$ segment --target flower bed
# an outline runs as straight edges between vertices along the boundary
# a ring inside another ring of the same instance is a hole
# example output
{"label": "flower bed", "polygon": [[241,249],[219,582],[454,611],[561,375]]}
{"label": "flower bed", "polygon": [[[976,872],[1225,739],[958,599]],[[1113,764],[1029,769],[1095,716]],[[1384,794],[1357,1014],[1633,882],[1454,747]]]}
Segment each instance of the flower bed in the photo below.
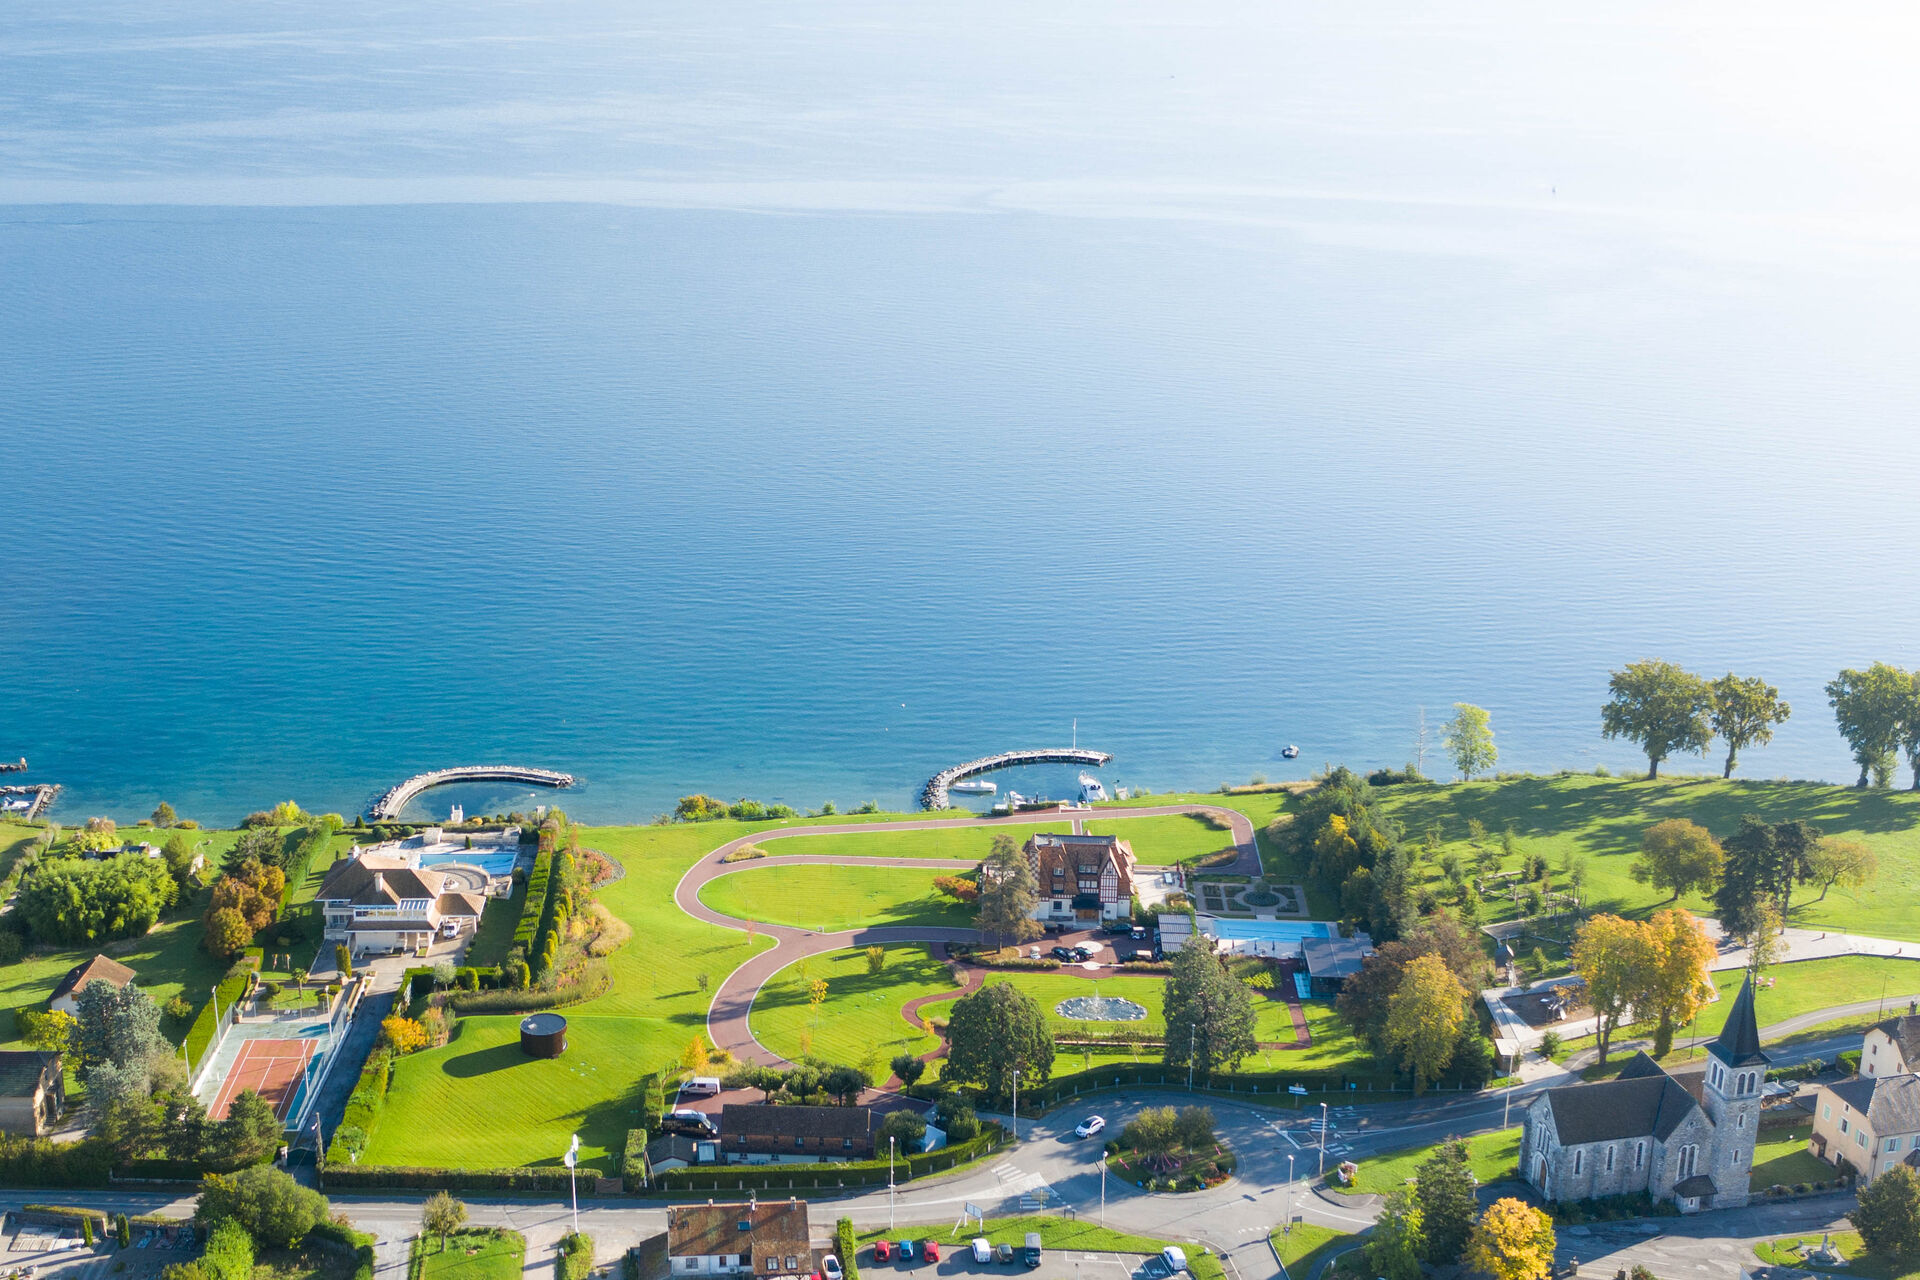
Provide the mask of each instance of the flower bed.
{"label": "flower bed", "polygon": [[1173,1192],[1197,1191],[1219,1185],[1230,1177],[1237,1163],[1232,1150],[1217,1142],[1204,1149],[1175,1149],[1161,1156],[1145,1156],[1136,1151],[1115,1148],[1107,1158],[1108,1167],[1114,1175],[1150,1191]]}

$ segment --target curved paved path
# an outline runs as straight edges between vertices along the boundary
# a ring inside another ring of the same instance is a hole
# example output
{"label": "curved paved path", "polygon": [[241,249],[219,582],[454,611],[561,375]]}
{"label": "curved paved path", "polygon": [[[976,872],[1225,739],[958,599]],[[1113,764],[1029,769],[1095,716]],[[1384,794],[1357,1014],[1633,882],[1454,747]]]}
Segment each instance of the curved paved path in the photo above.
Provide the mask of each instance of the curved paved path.
{"label": "curved paved path", "polygon": [[931,926],[882,926],[826,933],[789,926],[749,922],[714,910],[699,899],[704,885],[723,876],[770,866],[814,864],[952,870],[968,866],[966,859],[811,855],[779,855],[728,864],[723,859],[740,848],[799,836],[996,827],[1035,828],[1059,823],[1192,814],[1218,815],[1228,821],[1238,854],[1233,865],[1212,870],[1233,874],[1259,875],[1259,855],[1252,821],[1236,811],[1198,803],[973,818],[919,819],[893,822],[804,825],[742,836],[711,851],[690,867],[675,887],[675,904],[696,920],[744,932],[750,924],[755,932],[773,939],[775,945],[742,963],[722,980],[710,1005],[707,1024],[709,1042],[743,1060],[780,1067],[792,1064],[754,1039],[749,1023],[750,1011],[761,987],[779,970],[808,956],[853,947],[883,944],[975,942],[980,938],[976,929]]}

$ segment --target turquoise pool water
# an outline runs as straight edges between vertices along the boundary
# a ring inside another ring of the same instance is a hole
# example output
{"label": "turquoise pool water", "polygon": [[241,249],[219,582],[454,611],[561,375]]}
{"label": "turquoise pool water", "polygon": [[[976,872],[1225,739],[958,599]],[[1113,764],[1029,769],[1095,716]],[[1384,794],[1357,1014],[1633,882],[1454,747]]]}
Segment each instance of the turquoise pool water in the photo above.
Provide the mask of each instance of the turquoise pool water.
{"label": "turquoise pool water", "polygon": [[505,876],[511,873],[518,856],[516,852],[491,852],[457,850],[450,853],[424,856],[421,862],[422,867],[431,867],[457,863],[481,868],[490,876]]}
{"label": "turquoise pool water", "polygon": [[1251,921],[1218,919],[1216,925],[1218,937],[1223,941],[1239,941],[1284,943],[1296,946],[1308,938],[1326,938],[1335,936],[1336,928],[1332,923],[1313,921]]}

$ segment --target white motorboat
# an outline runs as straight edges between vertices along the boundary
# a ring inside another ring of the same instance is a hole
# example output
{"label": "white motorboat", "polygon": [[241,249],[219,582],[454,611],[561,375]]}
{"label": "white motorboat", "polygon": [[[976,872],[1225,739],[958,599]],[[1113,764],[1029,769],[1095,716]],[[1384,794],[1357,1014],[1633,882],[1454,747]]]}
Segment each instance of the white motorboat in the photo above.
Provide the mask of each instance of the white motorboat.
{"label": "white motorboat", "polygon": [[1282,758],[1291,760],[1297,758],[1300,753],[1299,748],[1295,745],[1290,744],[1282,749],[1281,754]]}
{"label": "white motorboat", "polygon": [[1093,775],[1084,772],[1079,775],[1080,797],[1083,802],[1090,803],[1106,802],[1109,798],[1103,784]]}
{"label": "white motorboat", "polygon": [[967,794],[992,795],[997,793],[997,784],[991,781],[976,779],[966,779],[950,784],[949,791],[954,793]]}

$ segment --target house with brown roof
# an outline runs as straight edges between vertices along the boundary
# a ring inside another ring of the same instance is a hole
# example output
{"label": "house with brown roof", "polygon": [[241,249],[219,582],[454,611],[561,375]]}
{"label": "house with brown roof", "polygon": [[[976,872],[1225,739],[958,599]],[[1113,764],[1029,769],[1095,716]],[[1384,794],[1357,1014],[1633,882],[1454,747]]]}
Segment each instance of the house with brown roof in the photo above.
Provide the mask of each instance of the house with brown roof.
{"label": "house with brown roof", "polygon": [[0,1132],[25,1136],[43,1136],[57,1121],[64,1107],[64,1079],[61,1053],[46,1051],[0,1051]]}
{"label": "house with brown roof", "polygon": [[1036,903],[1032,918],[1048,923],[1086,923],[1120,918],[1130,914],[1135,858],[1129,843],[1112,836],[1065,833],[1037,833],[1023,847],[1035,883]]}
{"label": "house with brown roof", "polygon": [[52,1010],[77,1016],[79,994],[85,987],[95,982],[104,981],[117,988],[123,988],[136,979],[135,971],[106,955],[97,955],[91,959],[73,967],[56,986],[49,1000],[49,1006]]}
{"label": "house with brown roof", "polygon": [[728,1163],[787,1163],[832,1160],[867,1160],[874,1154],[874,1121],[870,1107],[784,1106],[753,1104],[728,1104],[722,1107],[720,1121],[720,1145],[723,1156]]}
{"label": "house with brown roof", "polygon": [[470,883],[461,876],[409,865],[410,859],[402,855],[368,853],[336,863],[316,895],[324,920],[324,938],[348,944],[356,954],[422,950],[436,938],[453,938],[476,931],[484,908],[485,894],[473,892]]}
{"label": "house with brown roof", "polygon": [[1616,1078],[1549,1089],[1537,1095],[1525,1113],[1519,1159],[1520,1175],[1547,1201],[1570,1201],[1644,1192],[1675,1204],[1683,1212],[1743,1206],[1748,1202],[1750,1173],[1758,1130],[1761,1090],[1769,1057],[1760,1049],[1750,978],[1736,999],[1721,1034],[1709,1045],[1705,1072],[1682,1078],[1670,1074],[1645,1053],[1636,1054]]}
{"label": "house with brown roof", "polygon": [[811,1275],[814,1260],[807,1202],[791,1199],[782,1201],[673,1206],[668,1209],[666,1253],[668,1276],[754,1275],[758,1278]]}

